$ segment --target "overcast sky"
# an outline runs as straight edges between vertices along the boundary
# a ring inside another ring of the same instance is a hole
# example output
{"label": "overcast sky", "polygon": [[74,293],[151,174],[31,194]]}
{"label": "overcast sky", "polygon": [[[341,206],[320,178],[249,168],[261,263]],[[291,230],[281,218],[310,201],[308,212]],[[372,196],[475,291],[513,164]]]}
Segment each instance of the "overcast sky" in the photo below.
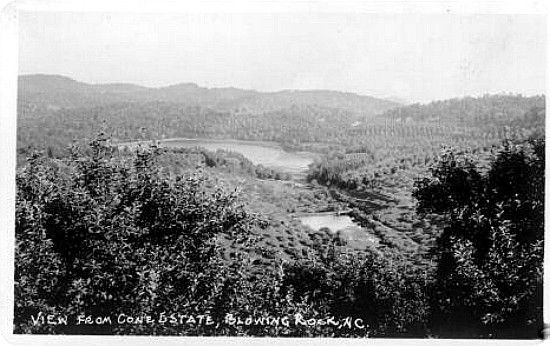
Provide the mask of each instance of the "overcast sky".
{"label": "overcast sky", "polygon": [[527,95],[544,93],[546,61],[546,17],[492,15],[468,16],[446,15],[300,14],[191,14],[161,15],[157,14],[20,12],[19,74],[43,73],[65,75],[80,81],[96,83],[109,82],[127,82],[150,86],[161,86],[183,82],[194,82],[202,86],[213,87],[229,86],[266,91],[285,89],[330,89],[376,96],[395,96],[413,102],[422,102],[459,96],[505,92],[522,93]]}

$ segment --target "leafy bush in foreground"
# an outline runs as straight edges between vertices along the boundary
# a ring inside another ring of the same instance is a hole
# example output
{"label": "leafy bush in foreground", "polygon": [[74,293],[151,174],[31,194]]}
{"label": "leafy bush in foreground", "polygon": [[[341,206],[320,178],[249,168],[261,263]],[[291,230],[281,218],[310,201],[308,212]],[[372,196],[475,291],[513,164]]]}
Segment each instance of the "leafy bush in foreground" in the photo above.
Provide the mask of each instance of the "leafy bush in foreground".
{"label": "leafy bush in foreground", "polygon": [[[46,162],[37,154],[30,157],[28,165],[17,173],[15,300],[15,332],[50,332],[52,327],[44,326],[45,330],[30,325],[32,315],[49,311],[63,314],[76,315],[82,313],[103,316],[121,313],[137,315],[164,311],[203,311],[215,309],[217,294],[231,278],[224,268],[218,255],[217,236],[222,233],[229,234],[234,241],[247,241],[246,235],[254,220],[236,203],[234,194],[227,194],[220,188],[208,185],[207,177],[198,172],[187,177],[179,176],[171,178],[155,165],[155,148],[139,151],[131,162],[122,158],[101,137],[92,142],[87,154],[74,147],[71,160],[58,165]],[[85,331],[91,333],[119,332],[102,326],[96,326]],[[56,332],[71,332],[70,328],[60,328]]]}
{"label": "leafy bush in foreground", "polygon": [[341,254],[329,252],[328,256],[315,263],[298,262],[290,264],[287,268],[283,287],[294,287],[299,294],[313,304],[327,306],[329,311],[336,316],[354,316],[361,319],[368,327],[369,337],[424,337],[427,331],[425,323],[428,313],[425,288],[429,278],[423,268],[416,266],[410,266],[406,260],[400,256],[388,253],[382,254],[375,252],[360,254]]}
{"label": "leafy bush in foreground", "polygon": [[479,171],[471,158],[450,151],[445,154],[439,164],[432,172],[433,177],[418,182],[415,197],[419,200],[418,211],[445,214],[449,217],[449,223],[438,240],[438,269],[430,303],[433,308],[432,325],[436,334],[443,336],[466,336],[535,338],[542,327],[542,302],[544,206],[544,139],[533,139],[527,142],[515,143],[511,141],[506,141],[486,173]]}
{"label": "leafy bush in foreground", "polygon": [[[322,247],[312,246],[311,259],[281,264],[276,271],[259,275],[246,255],[236,250],[254,246],[250,233],[251,227],[261,227],[261,223],[237,202],[236,195],[217,187],[200,170],[184,175],[173,175],[156,164],[156,147],[138,150],[132,158],[118,153],[100,136],[85,150],[73,148],[71,160],[61,161],[34,154],[28,158],[28,164],[17,171],[14,331],[20,333],[138,334],[268,336],[334,336],[421,337],[425,336],[534,337],[541,326],[544,159],[544,140],[537,140],[523,145],[506,144],[487,172],[480,171],[472,161],[450,151],[433,171],[433,178],[418,182],[415,196],[419,201],[419,211],[446,214],[450,220],[437,243],[438,266],[435,274],[402,255],[381,249],[363,254],[342,254],[333,243]],[[361,320],[365,328],[338,328],[321,324],[185,324],[122,324],[64,325],[32,324],[39,312],[61,315],[132,316],[171,314],[194,315],[208,314],[219,323],[229,316],[256,319],[300,315],[315,322],[331,316],[340,321],[348,317]],[[222,260],[219,240],[223,237],[236,252],[229,260]]]}
{"label": "leafy bush in foreground", "polygon": [[[261,223],[236,202],[236,196],[214,186],[201,171],[184,176],[172,176],[155,163],[157,148],[139,149],[133,157],[119,154],[100,136],[85,150],[73,147],[71,159],[66,161],[52,160],[35,153],[17,174],[15,300],[15,333],[143,334],[200,335],[311,336],[387,336],[413,332],[418,335],[425,313],[423,297],[418,286],[409,286],[408,277],[414,274],[387,261],[376,253],[363,257],[335,253],[334,248],[327,254],[318,249],[312,258],[319,269],[307,277],[320,279],[309,286],[300,277],[313,269],[305,262],[281,264],[275,272],[252,275],[252,260],[239,251],[229,260],[224,260],[217,242],[220,236],[239,244],[235,249],[253,247],[250,227],[261,227]],[[210,315],[217,324],[129,324],[51,325],[32,322],[40,313],[74,317],[83,314],[93,316],[153,316],[157,319],[165,312],[168,319],[172,313],[189,316]],[[338,327],[322,324],[307,325],[303,323],[250,325],[225,323],[228,314],[236,318],[260,320],[264,318],[303,316],[304,320],[323,321],[329,317],[337,321],[361,318],[363,328]]]}

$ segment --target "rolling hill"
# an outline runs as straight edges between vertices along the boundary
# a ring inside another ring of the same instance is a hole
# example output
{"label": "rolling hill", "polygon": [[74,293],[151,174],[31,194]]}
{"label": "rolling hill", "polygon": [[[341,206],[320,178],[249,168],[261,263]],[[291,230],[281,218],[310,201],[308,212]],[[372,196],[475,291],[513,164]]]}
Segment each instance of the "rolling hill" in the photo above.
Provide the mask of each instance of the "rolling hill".
{"label": "rolling hill", "polygon": [[326,90],[286,90],[275,92],[263,92],[234,88],[205,88],[193,83],[183,83],[157,88],[151,88],[130,84],[121,83],[101,84],[91,84],[80,82],[64,76],[37,74],[19,76],[19,82],[18,93],[20,105],[50,109],[89,107],[125,102],[152,102],[157,101],[175,103],[212,109],[218,111],[246,114],[260,114],[284,109],[294,106],[313,106],[335,108],[356,113],[363,117],[375,115],[401,105],[396,102],[362,95]]}
{"label": "rolling hill", "polygon": [[379,117],[393,120],[399,122],[412,122],[428,124],[437,124],[447,126],[476,127],[475,128],[491,126],[522,125],[517,121],[520,121],[526,112],[534,107],[541,108],[545,108],[545,97],[542,95],[528,97],[520,95],[510,94],[497,94],[493,95],[484,95],[480,97],[466,97],[435,101],[427,104],[414,104],[398,108],[391,109],[383,113]]}

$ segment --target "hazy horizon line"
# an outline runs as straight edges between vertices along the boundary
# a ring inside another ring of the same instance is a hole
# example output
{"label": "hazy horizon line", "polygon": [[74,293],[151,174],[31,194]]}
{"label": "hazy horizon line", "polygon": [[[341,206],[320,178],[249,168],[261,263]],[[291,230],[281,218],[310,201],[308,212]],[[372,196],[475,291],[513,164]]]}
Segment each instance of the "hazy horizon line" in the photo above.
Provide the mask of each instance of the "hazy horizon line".
{"label": "hazy horizon line", "polygon": [[473,98],[480,98],[485,96],[506,95],[520,96],[527,97],[546,96],[545,92],[532,94],[513,91],[486,92],[479,94],[469,94],[457,95],[446,98],[434,98],[429,101],[417,100],[411,100],[397,95],[375,93],[367,94],[360,92],[345,90],[331,89],[321,88],[317,89],[307,88],[289,89],[291,88],[262,90],[251,88],[241,87],[233,85],[225,86],[207,86],[191,81],[185,81],[161,85],[153,85],[146,83],[126,81],[106,81],[100,82],[86,81],[78,79],[66,74],[50,73],[44,73],[38,72],[36,73],[26,73],[22,74],[18,73],[18,78],[22,77],[37,76],[61,77],[69,79],[76,82],[93,86],[106,85],[130,85],[147,89],[160,89],[172,87],[180,85],[194,85],[200,88],[209,90],[222,89],[234,89],[265,94],[270,93],[293,92],[313,92],[317,91],[332,92],[336,92],[344,94],[351,94],[363,97],[370,97],[402,104],[404,105],[427,104],[434,102],[457,99],[472,97]]}

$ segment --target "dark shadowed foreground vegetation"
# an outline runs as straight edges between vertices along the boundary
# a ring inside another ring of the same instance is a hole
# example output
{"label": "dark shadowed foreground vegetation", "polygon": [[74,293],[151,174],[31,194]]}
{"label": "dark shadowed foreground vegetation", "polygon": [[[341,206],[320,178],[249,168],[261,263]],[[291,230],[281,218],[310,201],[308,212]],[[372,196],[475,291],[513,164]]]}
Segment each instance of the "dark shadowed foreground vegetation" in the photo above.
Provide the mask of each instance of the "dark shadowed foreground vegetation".
{"label": "dark shadowed foreground vegetation", "polygon": [[[445,214],[449,221],[433,249],[437,263],[435,270],[413,265],[402,255],[378,250],[358,253],[345,253],[335,243],[310,247],[307,259],[279,262],[277,270],[258,273],[246,249],[255,248],[253,229],[267,227],[265,220],[251,213],[237,201],[237,196],[218,186],[201,170],[187,174],[175,174],[157,163],[162,151],[155,147],[143,148],[128,154],[119,153],[101,136],[85,148],[73,147],[70,158],[63,160],[49,159],[37,153],[30,155],[27,164],[17,172],[15,303],[15,333],[59,333],[314,336],[403,336],[535,337],[542,326],[542,269],[544,157],[544,139],[516,143],[508,142],[499,150],[487,171],[479,171],[471,157],[455,152],[447,152],[433,170],[431,177],[417,182],[418,212]],[[152,316],[157,323],[117,323],[96,325],[51,325],[32,322],[40,313],[73,316],[80,314],[96,316]],[[231,323],[234,316],[250,317],[258,321],[263,317],[304,316],[304,320],[321,321],[331,315],[338,322],[351,317],[355,323],[350,328],[318,323],[262,324]],[[213,323],[158,323],[163,313],[191,316],[206,314],[212,318]],[[221,240],[239,245],[229,258],[224,257]]]}
{"label": "dark shadowed foreground vegetation", "polygon": [[[89,85],[58,76],[20,77],[18,119],[14,331],[23,333],[283,336],[537,338],[542,327],[545,112],[545,96],[487,95],[405,106],[365,96],[327,91],[263,93],[232,88],[208,89],[186,84],[155,89],[129,85]],[[305,151],[315,162],[298,173],[260,165],[243,153],[177,145],[177,140],[166,142],[161,140],[184,137],[205,143],[213,139],[269,143],[285,153]],[[354,225],[343,229],[314,228],[300,222],[303,215],[342,214]],[[125,149],[120,143],[134,142]]]}

